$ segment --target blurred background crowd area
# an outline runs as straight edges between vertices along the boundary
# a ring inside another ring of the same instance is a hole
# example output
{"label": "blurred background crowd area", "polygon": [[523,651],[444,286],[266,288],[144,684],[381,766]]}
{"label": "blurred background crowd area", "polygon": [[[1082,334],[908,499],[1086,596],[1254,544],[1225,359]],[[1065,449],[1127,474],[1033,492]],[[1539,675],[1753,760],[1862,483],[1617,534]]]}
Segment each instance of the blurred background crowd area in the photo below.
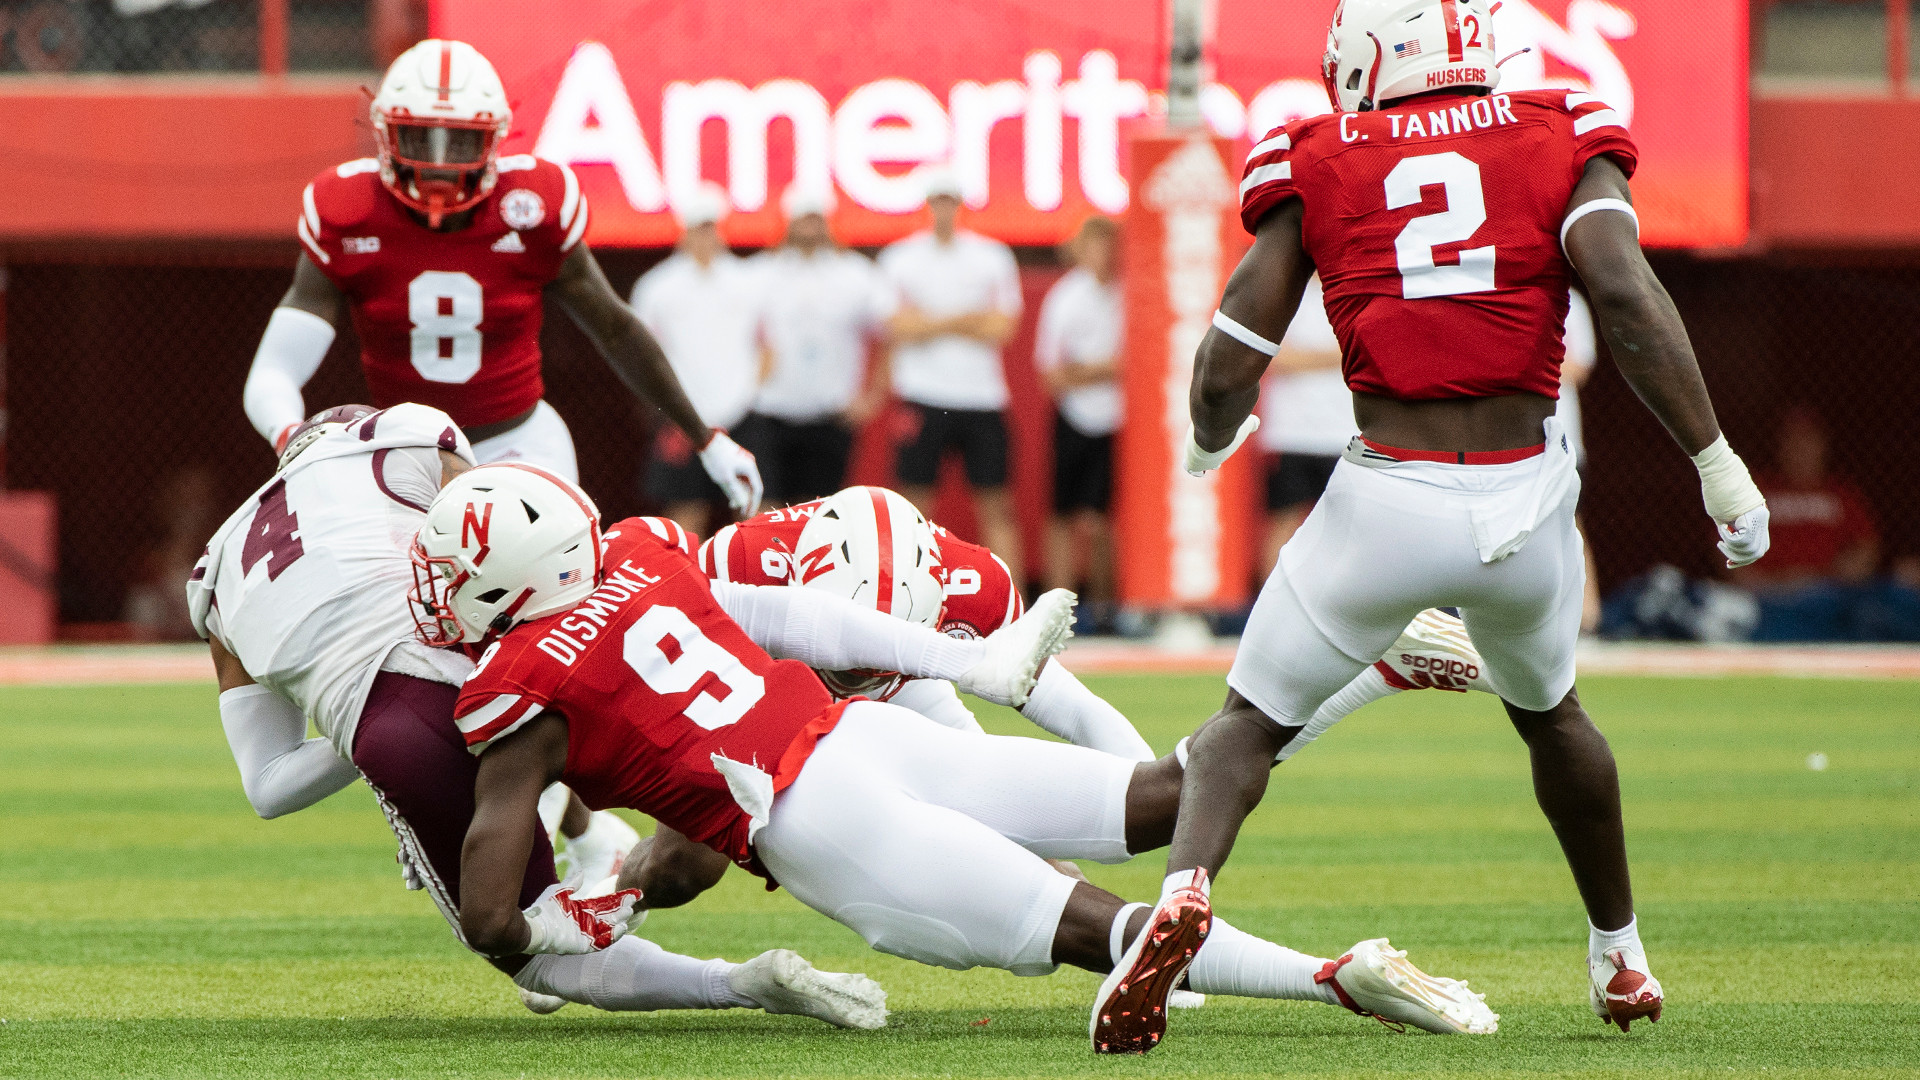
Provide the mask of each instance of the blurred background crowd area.
{"label": "blurred background crowd area", "polygon": [[[1717,565],[1693,470],[1600,352],[1581,394],[1587,452],[1582,515],[1604,608],[1591,612],[1595,631],[1614,636],[1709,640],[1920,640],[1920,289],[1920,242],[1876,238],[1871,200],[1833,211],[1858,226],[1836,240],[1806,235],[1735,249],[1649,252],[1688,325],[1725,429],[1772,495],[1779,556],[1761,572],[1732,577]],[[11,237],[0,241],[4,278],[4,489],[50,493],[58,514],[57,553],[44,561],[0,535],[0,572],[55,596],[62,637],[74,640],[153,640],[183,636],[180,582],[220,519],[271,472],[272,455],[241,413],[240,394],[254,349],[298,255],[291,205],[267,208],[288,223],[284,242]],[[372,83],[381,64],[427,31],[426,4],[412,0],[18,0],[0,5],[5,70],[58,77],[97,73],[329,73]],[[1901,105],[1920,66],[1907,47],[1920,12],[1901,0],[1753,0],[1751,38],[1754,98],[1798,105],[1853,99]],[[666,509],[644,483],[658,420],[636,404],[569,320],[550,309],[543,336],[548,398],[572,426],[584,484],[610,518]],[[1067,270],[1067,254],[1054,246],[1015,246],[1024,311],[1002,353],[1009,392],[1010,490],[1030,585],[1042,584],[1054,479],[1055,405],[1034,362],[1035,327],[1046,295]],[[896,400],[858,422],[845,482],[894,485],[897,446],[912,435],[909,412]],[[353,333],[344,329],[306,395],[312,407],[366,398]],[[934,517],[959,534],[978,538],[981,528],[959,461],[943,464]],[[597,249],[599,259],[622,296],[670,251]],[[1756,214],[1772,182],[1755,161]],[[1100,628],[1140,629],[1143,621],[1116,617]],[[1233,612],[1214,612],[1220,629],[1233,630]]]}

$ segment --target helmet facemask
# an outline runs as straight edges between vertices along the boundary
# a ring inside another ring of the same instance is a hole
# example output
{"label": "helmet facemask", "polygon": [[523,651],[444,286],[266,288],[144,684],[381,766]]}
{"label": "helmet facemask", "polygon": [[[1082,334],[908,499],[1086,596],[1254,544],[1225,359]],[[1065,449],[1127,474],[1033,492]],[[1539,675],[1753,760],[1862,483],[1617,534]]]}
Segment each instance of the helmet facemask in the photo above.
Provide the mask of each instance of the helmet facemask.
{"label": "helmet facemask", "polygon": [[429,227],[438,227],[445,217],[474,207],[491,192],[497,180],[497,151],[501,133],[499,124],[491,118],[459,120],[414,116],[398,111],[378,114],[376,121],[383,182],[403,204],[428,216]]}

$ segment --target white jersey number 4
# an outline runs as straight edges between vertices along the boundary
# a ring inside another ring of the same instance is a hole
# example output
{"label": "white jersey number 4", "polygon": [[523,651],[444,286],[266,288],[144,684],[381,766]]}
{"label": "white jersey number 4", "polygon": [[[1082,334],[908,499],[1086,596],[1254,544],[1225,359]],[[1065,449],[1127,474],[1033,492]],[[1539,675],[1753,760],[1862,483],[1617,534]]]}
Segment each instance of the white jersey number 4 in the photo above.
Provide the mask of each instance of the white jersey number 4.
{"label": "white jersey number 4", "polygon": [[477,280],[465,272],[426,271],[413,279],[408,288],[412,364],[423,379],[434,383],[461,384],[471,380],[481,368],[483,338],[478,328],[483,316],[483,288]]}
{"label": "white jersey number 4", "polygon": [[699,689],[681,714],[701,728],[711,731],[738,722],[765,694],[764,678],[748,670],[739,659],[708,637],[678,608],[664,605],[650,608],[626,630],[623,642],[623,658],[653,692],[665,697]]}
{"label": "white jersey number 4", "polygon": [[1495,246],[1460,249],[1457,266],[1437,264],[1432,251],[1435,246],[1468,241],[1487,219],[1480,166],[1455,151],[1405,158],[1384,179],[1387,208],[1396,209],[1422,203],[1422,187],[1440,184],[1444,189],[1447,210],[1411,218],[1396,237],[1395,246],[1405,299],[1437,297],[1495,290]]}

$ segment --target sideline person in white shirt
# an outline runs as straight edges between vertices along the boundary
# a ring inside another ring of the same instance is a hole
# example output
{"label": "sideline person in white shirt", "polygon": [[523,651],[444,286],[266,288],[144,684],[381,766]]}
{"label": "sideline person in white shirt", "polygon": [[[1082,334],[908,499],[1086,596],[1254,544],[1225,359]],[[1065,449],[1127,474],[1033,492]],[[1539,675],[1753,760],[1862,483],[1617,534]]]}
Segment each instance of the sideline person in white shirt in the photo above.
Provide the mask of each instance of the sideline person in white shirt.
{"label": "sideline person in white shirt", "polygon": [[779,507],[822,498],[842,488],[856,430],[878,412],[881,401],[861,391],[869,343],[882,333],[880,274],[872,259],[837,246],[829,230],[830,195],[795,186],[789,186],[781,202],[788,224],[783,244],[749,260],[760,283],[763,378],[751,412],[734,435],[761,463],[769,505]]}
{"label": "sideline person in white shirt", "polygon": [[1084,616],[1096,629],[1110,616],[1113,591],[1112,537],[1108,514],[1111,499],[1113,435],[1120,423],[1123,405],[1118,376],[1124,329],[1124,304],[1116,272],[1117,225],[1110,218],[1095,216],[1086,219],[1065,249],[1073,268],[1050,289],[1039,311],[1034,360],[1047,390],[1055,398],[1053,513],[1049,519],[1046,588],[1079,588],[1081,556],[1085,552]]}
{"label": "sideline person in white shirt", "polygon": [[[760,297],[756,279],[747,262],[730,253],[718,231],[727,209],[727,195],[717,185],[707,184],[676,209],[683,231],[674,253],[640,277],[632,291],[632,308],[660,344],[702,422],[723,430],[735,427],[746,416],[758,386],[761,367],[757,339]],[[666,515],[695,535],[707,535],[709,511],[725,496],[707,475],[688,440],[676,428],[664,426],[657,431],[643,486],[645,494],[663,508]]]}
{"label": "sideline person in white shirt", "polygon": [[888,246],[878,260],[886,285],[882,307],[893,344],[885,376],[914,417],[913,433],[897,448],[896,471],[903,495],[931,517],[939,464],[949,450],[962,456],[980,522],[981,542],[1003,557],[1017,582],[1025,580],[1022,546],[1007,488],[1008,435],[1004,412],[1008,396],[1001,350],[1017,327],[1022,308],[1019,272],[1011,250],[1003,243],[956,227],[961,201],[957,180],[947,168],[928,169],[923,179],[933,227]]}
{"label": "sideline person in white shirt", "polygon": [[1261,399],[1262,425],[1258,433],[1267,455],[1266,497],[1268,516],[1260,564],[1261,581],[1270,575],[1279,551],[1297,530],[1323,492],[1350,439],[1359,433],[1352,411],[1352,397],[1341,370],[1341,347],[1325,312],[1321,281],[1316,274],[1309,282],[1298,309],[1272,365],[1273,374]]}

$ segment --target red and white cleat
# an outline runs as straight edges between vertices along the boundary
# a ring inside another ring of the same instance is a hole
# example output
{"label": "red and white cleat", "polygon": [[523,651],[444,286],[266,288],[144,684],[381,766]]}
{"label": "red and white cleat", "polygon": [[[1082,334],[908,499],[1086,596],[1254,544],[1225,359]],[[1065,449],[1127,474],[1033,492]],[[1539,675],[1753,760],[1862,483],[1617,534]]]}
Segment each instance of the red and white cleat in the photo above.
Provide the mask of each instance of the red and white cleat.
{"label": "red and white cleat", "polygon": [[1616,947],[1606,951],[1600,959],[1589,959],[1590,989],[1590,1004],[1602,1023],[1615,1024],[1625,1033],[1631,1022],[1640,1018],[1657,1023],[1663,1009],[1663,990],[1649,970],[1644,957]]}
{"label": "red and white cleat", "polygon": [[1460,619],[1436,609],[1428,609],[1418,614],[1375,666],[1390,686],[1403,690],[1428,688],[1464,692],[1469,690],[1496,693],[1486,675],[1486,666],[1470,639]]}
{"label": "red and white cleat", "polygon": [[1196,870],[1193,882],[1169,895],[1152,911],[1144,928],[1101,985],[1090,1017],[1089,1034],[1096,1054],[1146,1053],[1159,1044],[1165,1032],[1169,996],[1181,980],[1211,928],[1211,909],[1205,890],[1205,870]]}
{"label": "red and white cleat", "polygon": [[1315,977],[1315,983],[1330,983],[1342,1005],[1359,1015],[1377,1018],[1390,1026],[1411,1025],[1436,1034],[1494,1034],[1500,1017],[1484,1004],[1484,995],[1469,991],[1467,982],[1429,975],[1407,961],[1405,951],[1393,950],[1386,938],[1363,940],[1337,960],[1329,961]]}

